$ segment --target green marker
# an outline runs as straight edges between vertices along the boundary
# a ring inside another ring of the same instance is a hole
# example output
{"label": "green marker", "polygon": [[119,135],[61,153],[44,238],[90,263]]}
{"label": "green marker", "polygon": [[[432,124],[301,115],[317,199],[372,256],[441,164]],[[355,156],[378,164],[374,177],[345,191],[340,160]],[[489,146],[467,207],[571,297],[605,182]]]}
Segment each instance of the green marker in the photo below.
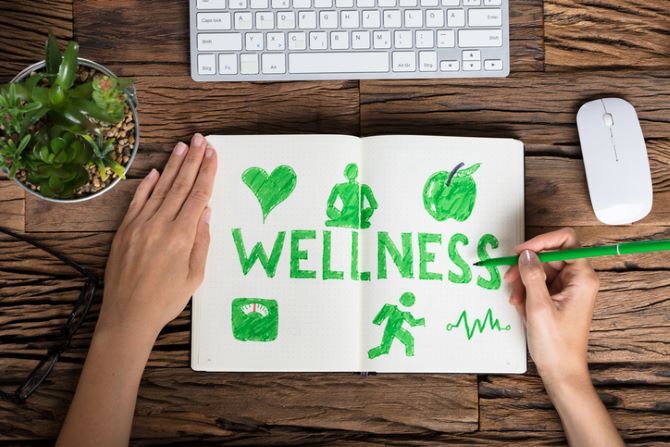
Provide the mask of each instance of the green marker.
{"label": "green marker", "polygon": [[[541,262],[546,262],[563,261],[575,259],[632,254],[662,251],[670,251],[670,239],[659,240],[619,243],[612,245],[576,248],[538,253],[538,257]],[[473,265],[478,266],[503,266],[516,265],[518,262],[519,255],[505,257],[493,258],[477,262]]]}

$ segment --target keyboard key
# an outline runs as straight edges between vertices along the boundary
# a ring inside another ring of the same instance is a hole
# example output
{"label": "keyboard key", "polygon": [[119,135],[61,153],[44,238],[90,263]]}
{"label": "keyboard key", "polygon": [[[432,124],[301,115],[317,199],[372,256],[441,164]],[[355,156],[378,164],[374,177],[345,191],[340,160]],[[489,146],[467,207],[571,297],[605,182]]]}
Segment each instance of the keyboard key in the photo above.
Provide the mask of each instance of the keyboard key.
{"label": "keyboard key", "polygon": [[375,5],[375,1],[373,0],[357,0],[357,6],[360,8],[370,7],[374,7]]}
{"label": "keyboard key", "polygon": [[479,50],[468,50],[462,52],[462,58],[464,61],[481,60],[481,54]]}
{"label": "keyboard key", "polygon": [[263,33],[245,33],[245,47],[246,51],[259,51],[263,50]]}
{"label": "keyboard key", "polygon": [[500,9],[495,9],[492,8],[488,9],[468,9],[468,25],[471,27],[494,27],[502,25],[502,14]]}
{"label": "keyboard key", "polygon": [[502,46],[502,30],[498,29],[493,30],[459,30],[458,41],[460,47],[498,47]]}
{"label": "keyboard key", "polygon": [[250,12],[236,12],[234,15],[235,29],[240,30],[247,30],[252,28],[252,16]]}
{"label": "keyboard key", "polygon": [[247,7],[247,0],[230,0],[230,4],[229,9],[246,9]]}
{"label": "keyboard key", "polygon": [[289,54],[289,73],[301,73],[305,74],[314,73],[380,73],[389,71],[389,56],[387,52],[335,52],[333,53],[293,53]]}
{"label": "keyboard key", "polygon": [[437,53],[432,51],[423,51],[419,53],[419,71],[437,71]]}
{"label": "keyboard key", "polygon": [[381,25],[380,16],[380,12],[377,10],[370,10],[366,11],[363,11],[363,28],[379,28]]}
{"label": "keyboard key", "polygon": [[349,36],[348,32],[338,31],[340,32],[331,32],[330,35],[331,49],[336,50],[340,50],[349,49]]}
{"label": "keyboard key", "polygon": [[455,34],[454,30],[438,30],[437,35],[438,47],[443,48],[451,48],[455,46]]}
{"label": "keyboard key", "polygon": [[405,28],[417,28],[423,26],[423,14],[421,10],[405,10]]}
{"label": "keyboard key", "polygon": [[404,7],[416,7],[418,3],[417,0],[399,0],[399,6]]}
{"label": "keyboard key", "polygon": [[299,29],[312,29],[316,28],[316,12],[312,11],[301,11],[299,14]]}
{"label": "keyboard key", "polygon": [[231,17],[230,13],[198,13],[197,16],[197,26],[199,30],[227,30],[231,29]]}
{"label": "keyboard key", "polygon": [[384,28],[397,28],[401,27],[401,15],[399,10],[385,10],[383,16],[384,14]]}
{"label": "keyboard key", "polygon": [[501,6],[501,0],[484,0],[484,6]]}
{"label": "keyboard key", "polygon": [[359,28],[359,11],[352,10],[350,11],[342,11],[340,19],[340,26],[345,29]]}
{"label": "keyboard key", "polygon": [[417,30],[416,33],[416,48],[434,48],[434,36],[432,30]]}
{"label": "keyboard key", "polygon": [[394,44],[395,48],[404,49],[408,49],[413,47],[412,38],[412,31],[394,31]]}
{"label": "keyboard key", "polygon": [[288,34],[288,44],[289,50],[306,50],[306,33],[302,32],[292,32]]}
{"label": "keyboard key", "polygon": [[277,29],[295,29],[295,13],[292,11],[282,11],[277,13]]}
{"label": "keyboard key", "polygon": [[485,60],[484,63],[484,69],[490,71],[498,71],[502,70],[503,66],[502,60]]}
{"label": "keyboard key", "polygon": [[197,9],[226,9],[226,7],[225,0],[197,0],[196,7],[197,5]]}
{"label": "keyboard key", "polygon": [[370,35],[369,31],[356,31],[352,33],[352,48],[357,49],[370,49]]}
{"label": "keyboard key", "polygon": [[443,6],[460,6],[460,0],[441,0],[442,7]]}
{"label": "keyboard key", "polygon": [[373,35],[373,44],[374,48],[379,49],[386,49],[391,48],[391,35],[390,31],[375,31]]}
{"label": "keyboard key", "polygon": [[269,54],[262,54],[262,70],[263,74],[282,74],[286,72],[285,65],[286,58],[284,53],[271,53]]}
{"label": "keyboard key", "polygon": [[237,60],[237,54],[219,54],[219,73],[226,75],[233,75],[238,73]]}
{"label": "keyboard key", "polygon": [[284,33],[278,32],[280,33],[267,33],[266,36],[267,46],[267,50],[272,51],[281,51],[285,49],[285,44]]}
{"label": "keyboard key", "polygon": [[327,49],[327,32],[310,32],[310,49],[319,50]]}
{"label": "keyboard key", "polygon": [[463,70],[468,71],[477,71],[481,70],[481,61],[464,61],[463,64]]}
{"label": "keyboard key", "polygon": [[336,7],[339,8],[353,8],[354,4],[354,1],[352,0],[336,0]]}
{"label": "keyboard key", "polygon": [[411,72],[416,71],[416,56],[414,52],[393,52],[392,56],[393,62],[392,67],[393,71],[398,72]]}
{"label": "keyboard key", "polygon": [[453,60],[446,60],[440,62],[440,70],[443,71],[458,71],[460,66],[459,61]]}
{"label": "keyboard key", "polygon": [[198,73],[201,75],[211,75],[216,74],[216,62],[214,54],[199,54],[198,57]]}
{"label": "keyboard key", "polygon": [[256,28],[260,30],[267,30],[274,29],[274,12],[256,12]]}
{"label": "keyboard key", "polygon": [[332,0],[315,0],[314,2],[314,6],[317,8],[331,8],[332,6]]}
{"label": "keyboard key", "polygon": [[242,36],[238,33],[218,33],[214,34],[198,34],[198,51],[240,51],[242,48]]}
{"label": "keyboard key", "polygon": [[438,1],[440,0],[421,0],[421,6],[426,6],[430,7],[433,6],[437,6],[439,5]]}
{"label": "keyboard key", "polygon": [[258,54],[241,54],[240,59],[240,70],[241,74],[258,74],[259,71]]}
{"label": "keyboard key", "polygon": [[337,15],[337,11],[321,11],[319,14],[319,24],[320,28],[325,29],[330,29],[337,28],[337,22],[338,24]]}
{"label": "keyboard key", "polygon": [[426,27],[440,27],[440,28],[444,26],[444,14],[443,10],[435,9],[431,10],[426,10]]}
{"label": "keyboard key", "polygon": [[378,6],[381,7],[395,7],[396,5],[396,0],[378,0]]}
{"label": "keyboard key", "polygon": [[286,9],[290,7],[289,4],[289,0],[271,0],[272,8],[275,9]]}
{"label": "keyboard key", "polygon": [[293,8],[310,8],[311,6],[311,0],[293,0]]}
{"label": "keyboard key", "polygon": [[463,0],[463,6],[480,6],[481,0]]}
{"label": "keyboard key", "polygon": [[464,10],[460,9],[456,10],[451,9],[447,11],[447,23],[449,27],[461,27],[465,26],[465,17]]}
{"label": "keyboard key", "polygon": [[267,9],[269,4],[268,0],[250,0],[250,7],[253,9]]}

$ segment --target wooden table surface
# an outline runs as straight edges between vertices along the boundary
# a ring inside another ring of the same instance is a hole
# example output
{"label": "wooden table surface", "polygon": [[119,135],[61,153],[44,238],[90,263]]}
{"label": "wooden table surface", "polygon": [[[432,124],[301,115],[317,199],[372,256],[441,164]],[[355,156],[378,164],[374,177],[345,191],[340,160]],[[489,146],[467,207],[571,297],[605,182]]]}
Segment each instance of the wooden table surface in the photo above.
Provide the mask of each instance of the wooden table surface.
{"label": "wooden table surface", "polygon": [[[393,133],[510,137],[521,139],[526,145],[527,236],[572,224],[586,244],[670,235],[670,0],[510,0],[512,75],[505,79],[425,81],[349,81],[270,83],[194,83],[189,77],[188,0],[0,0],[0,82],[6,82],[24,66],[41,59],[44,38],[49,27],[63,40],[77,38],[83,55],[136,80],[140,107],[142,146],[127,180],[103,197],[80,205],[53,205],[25,194],[8,179],[0,179],[0,223],[35,236],[102,274],[114,231],[139,180],[153,167],[161,169],[174,143],[198,131],[207,133],[336,133],[362,135]],[[191,445],[207,441],[237,445],[280,444],[415,445],[451,443],[466,445],[510,444],[564,445],[560,423],[532,363],[526,375],[378,375],[363,377],[352,374],[197,374],[189,368],[190,314],[188,308],[159,338],[142,381],[132,438],[138,445]],[[589,356],[594,384],[628,443],[632,445],[669,445],[670,441],[670,255],[643,255],[595,260],[602,285],[593,320]],[[589,203],[574,116],[581,102],[609,95],[624,97],[636,106],[647,141],[654,186],[654,207],[649,217],[631,226],[603,227],[595,218]],[[17,366],[40,356],[40,336],[62,323],[64,312],[55,309],[76,287],[67,276],[48,277],[38,266],[40,262],[4,243],[0,252],[0,381],[17,380]],[[73,393],[97,316],[97,302],[73,343],[48,380],[24,406],[0,401],[0,444],[49,445],[56,436]]]}

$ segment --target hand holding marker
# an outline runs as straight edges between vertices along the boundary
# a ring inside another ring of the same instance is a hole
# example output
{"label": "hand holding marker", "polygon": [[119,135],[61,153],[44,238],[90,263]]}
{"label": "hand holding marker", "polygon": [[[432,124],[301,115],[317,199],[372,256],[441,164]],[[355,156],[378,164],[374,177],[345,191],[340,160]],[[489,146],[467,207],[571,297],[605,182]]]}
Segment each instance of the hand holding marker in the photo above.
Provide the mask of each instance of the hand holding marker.
{"label": "hand holding marker", "polygon": [[[619,243],[612,245],[576,248],[538,253],[538,257],[541,262],[547,262],[562,261],[574,259],[631,254],[664,251],[670,251],[670,239],[659,240]],[[518,255],[504,257],[492,258],[487,260],[476,262],[474,266],[497,266],[516,265],[518,262]]]}

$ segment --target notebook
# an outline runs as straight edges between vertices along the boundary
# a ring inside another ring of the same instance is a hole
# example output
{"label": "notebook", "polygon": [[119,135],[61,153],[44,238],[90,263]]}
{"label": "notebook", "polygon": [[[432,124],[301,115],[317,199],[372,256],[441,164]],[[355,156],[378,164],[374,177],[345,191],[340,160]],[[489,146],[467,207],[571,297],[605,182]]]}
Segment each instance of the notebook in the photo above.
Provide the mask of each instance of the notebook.
{"label": "notebook", "polygon": [[472,266],[476,261],[508,254],[524,239],[524,171],[523,144],[518,140],[416,136],[381,136],[362,138],[339,135],[214,136],[207,139],[218,151],[219,167],[211,207],[211,243],[204,282],[193,297],[192,324],[192,369],[200,371],[275,372],[340,372],[523,373],[526,369],[525,333],[522,321],[508,301],[509,289],[502,279],[502,268]]}

